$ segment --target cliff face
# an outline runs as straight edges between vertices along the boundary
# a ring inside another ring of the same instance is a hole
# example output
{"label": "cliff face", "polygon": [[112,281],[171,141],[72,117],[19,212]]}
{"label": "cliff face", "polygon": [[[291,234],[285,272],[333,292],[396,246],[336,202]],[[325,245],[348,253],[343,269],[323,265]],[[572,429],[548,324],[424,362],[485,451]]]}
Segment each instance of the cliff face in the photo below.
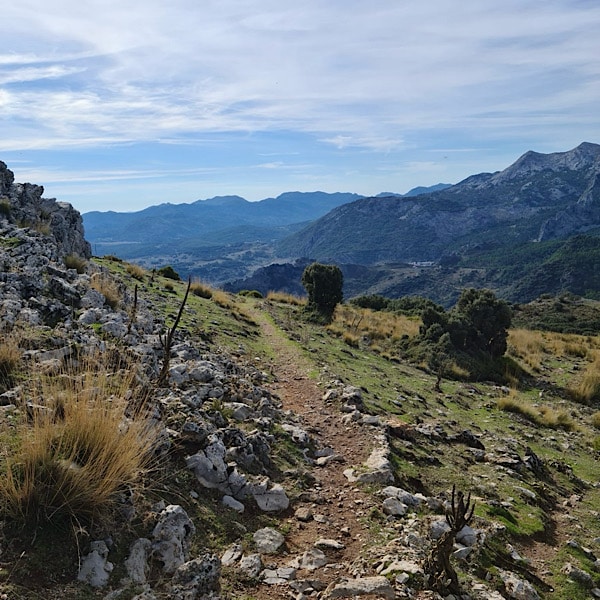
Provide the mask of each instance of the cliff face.
{"label": "cliff face", "polygon": [[41,186],[28,183],[14,183],[14,173],[7,168],[6,164],[0,161],[0,219],[6,220],[10,223],[26,226],[47,234],[55,239],[58,255],[62,257],[73,254],[88,259],[91,255],[91,247],[84,237],[83,221],[79,212],[73,208],[70,204],[42,197],[45,189]]}

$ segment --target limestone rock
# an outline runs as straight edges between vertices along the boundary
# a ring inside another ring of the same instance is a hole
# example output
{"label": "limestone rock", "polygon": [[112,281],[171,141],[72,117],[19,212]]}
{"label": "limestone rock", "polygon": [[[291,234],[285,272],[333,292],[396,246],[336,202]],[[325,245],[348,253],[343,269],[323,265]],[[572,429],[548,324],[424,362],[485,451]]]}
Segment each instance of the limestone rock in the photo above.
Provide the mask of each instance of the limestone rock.
{"label": "limestone rock", "polygon": [[253,538],[257,552],[261,554],[275,554],[284,543],[285,539],[281,533],[270,527],[265,527],[255,532]]}
{"label": "limestone rock", "polygon": [[109,549],[104,541],[96,541],[91,543],[90,548],[90,552],[83,558],[80,570],[77,577],[78,581],[86,583],[93,587],[104,587],[108,582],[114,567],[108,560]]}
{"label": "limestone rock", "polygon": [[260,509],[266,512],[277,512],[285,510],[289,507],[289,499],[286,494],[284,488],[279,484],[274,484],[269,488],[270,480],[267,478],[260,483],[252,485],[251,493]]}
{"label": "limestone rock", "polygon": [[384,576],[374,576],[344,581],[333,585],[325,591],[325,598],[352,598],[357,596],[372,595],[385,598],[391,600],[395,600],[395,592],[389,581]]}
{"label": "limestone rock", "polygon": [[221,563],[216,555],[207,553],[198,557],[179,566],[175,572],[170,584],[172,596],[180,600],[196,600],[212,592],[217,592],[220,587],[220,573]]}
{"label": "limestone rock", "polygon": [[254,579],[258,577],[263,568],[262,560],[259,554],[251,554],[242,558],[238,566],[239,570],[249,577]]}
{"label": "limestone rock", "polygon": [[170,574],[174,573],[178,567],[185,563],[189,554],[189,545],[191,536],[195,533],[195,527],[183,508],[178,505],[169,505],[162,511],[158,522],[153,531],[152,555],[157,560],[162,563],[165,573]]}
{"label": "limestone rock", "polygon": [[125,561],[125,566],[129,577],[133,583],[142,584],[146,582],[149,571],[148,559],[152,549],[152,544],[150,540],[145,538],[141,538],[132,543],[128,557]]}

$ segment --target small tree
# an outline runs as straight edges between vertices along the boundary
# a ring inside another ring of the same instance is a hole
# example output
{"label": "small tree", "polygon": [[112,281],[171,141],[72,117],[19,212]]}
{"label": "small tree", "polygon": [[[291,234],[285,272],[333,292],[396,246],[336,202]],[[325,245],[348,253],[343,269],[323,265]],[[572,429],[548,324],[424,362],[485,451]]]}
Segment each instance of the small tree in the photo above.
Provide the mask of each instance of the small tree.
{"label": "small tree", "polygon": [[308,297],[307,310],[312,313],[318,315],[328,322],[332,320],[335,308],[343,299],[343,275],[340,269],[335,265],[328,265],[315,262],[305,268],[301,281],[307,292]]}

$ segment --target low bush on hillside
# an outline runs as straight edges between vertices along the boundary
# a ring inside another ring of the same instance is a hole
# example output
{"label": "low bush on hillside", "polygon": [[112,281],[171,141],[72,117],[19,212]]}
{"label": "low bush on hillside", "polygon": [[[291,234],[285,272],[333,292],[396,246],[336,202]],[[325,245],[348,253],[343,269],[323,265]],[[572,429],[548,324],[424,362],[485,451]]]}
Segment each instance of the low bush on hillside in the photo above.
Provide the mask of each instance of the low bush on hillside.
{"label": "low bush on hillside", "polygon": [[261,292],[257,290],[240,290],[238,293],[239,296],[260,299],[264,298]]}
{"label": "low bush on hillside", "polygon": [[449,312],[438,306],[425,308],[421,314],[422,323],[418,335],[411,339],[405,339],[400,345],[405,357],[418,363],[423,363],[438,376],[437,388],[441,379],[448,371],[448,365],[454,364],[470,373],[470,378],[479,379],[503,380],[506,367],[504,356],[507,349],[508,329],[511,323],[511,314],[509,306],[488,290],[465,289],[454,307]]}
{"label": "low bush on hillside", "polygon": [[568,431],[572,431],[576,429],[576,424],[567,412],[554,409],[547,406],[534,407],[525,400],[513,394],[497,401],[497,405],[500,410],[519,414],[526,419],[539,426],[555,429],[562,429]]}
{"label": "low bush on hillside", "polygon": [[172,266],[168,265],[160,268],[157,272],[160,276],[177,281],[180,281],[181,279],[180,275],[174,270]]}
{"label": "low bush on hillside", "polygon": [[125,417],[126,399],[130,395],[132,378],[91,369],[78,374],[64,372],[60,377],[40,379],[30,386],[19,420],[10,434],[1,436],[0,515],[25,524],[33,524],[46,521],[59,522],[65,517],[77,523],[88,523],[109,514],[114,507],[119,492],[136,481],[148,459],[150,447],[155,439],[152,429],[144,418],[130,419]]}
{"label": "low bush on hillside", "polygon": [[268,301],[291,305],[294,306],[306,306],[306,299],[301,297],[286,293],[269,291],[266,298]]}

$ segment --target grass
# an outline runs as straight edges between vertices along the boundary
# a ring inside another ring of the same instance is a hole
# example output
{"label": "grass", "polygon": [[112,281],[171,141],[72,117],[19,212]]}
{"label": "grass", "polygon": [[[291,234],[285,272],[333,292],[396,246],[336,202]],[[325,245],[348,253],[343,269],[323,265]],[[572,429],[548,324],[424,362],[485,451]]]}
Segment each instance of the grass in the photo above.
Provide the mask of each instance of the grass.
{"label": "grass", "polygon": [[19,345],[19,338],[15,333],[0,335],[0,393],[10,388],[14,385],[19,368],[22,355]]}
{"label": "grass", "polygon": [[20,418],[11,436],[3,438],[0,490],[0,514],[21,523],[56,522],[66,517],[76,523],[87,523],[108,516],[119,492],[136,481],[146,464],[154,437],[152,430],[145,419],[125,419],[126,399],[131,390],[132,377],[98,370],[90,364],[80,373],[65,372],[61,377],[43,377],[31,385],[26,397],[32,401],[27,410],[23,401]]}
{"label": "grass", "polygon": [[190,287],[190,292],[194,295],[202,298],[209,299],[213,297],[214,290],[209,286],[203,283],[199,280],[193,280]]}
{"label": "grass", "polygon": [[125,264],[125,270],[127,274],[128,274],[135,279],[139,281],[143,281],[147,274],[147,270],[138,265],[130,263]]}
{"label": "grass", "polygon": [[114,309],[118,307],[122,299],[122,295],[119,284],[115,278],[109,274],[105,273],[95,273],[91,279],[91,287],[102,294],[104,297],[107,305]]}
{"label": "grass", "polygon": [[266,298],[269,301],[277,303],[288,304],[294,306],[306,306],[306,298],[302,298],[291,294],[280,292],[269,291]]}
{"label": "grass", "polygon": [[79,256],[75,254],[71,254],[64,257],[64,263],[67,269],[72,269],[76,270],[79,275],[85,273],[87,263],[86,259]]}
{"label": "grass", "polygon": [[564,410],[557,410],[547,406],[533,406],[527,400],[513,392],[511,395],[498,399],[497,406],[501,410],[519,414],[529,421],[539,426],[555,429],[563,429],[567,431],[573,431],[577,429],[576,424],[570,415]]}
{"label": "grass", "polygon": [[594,353],[594,361],[588,364],[581,378],[578,383],[569,389],[570,394],[573,400],[585,404],[591,404],[600,400],[600,354]]}

